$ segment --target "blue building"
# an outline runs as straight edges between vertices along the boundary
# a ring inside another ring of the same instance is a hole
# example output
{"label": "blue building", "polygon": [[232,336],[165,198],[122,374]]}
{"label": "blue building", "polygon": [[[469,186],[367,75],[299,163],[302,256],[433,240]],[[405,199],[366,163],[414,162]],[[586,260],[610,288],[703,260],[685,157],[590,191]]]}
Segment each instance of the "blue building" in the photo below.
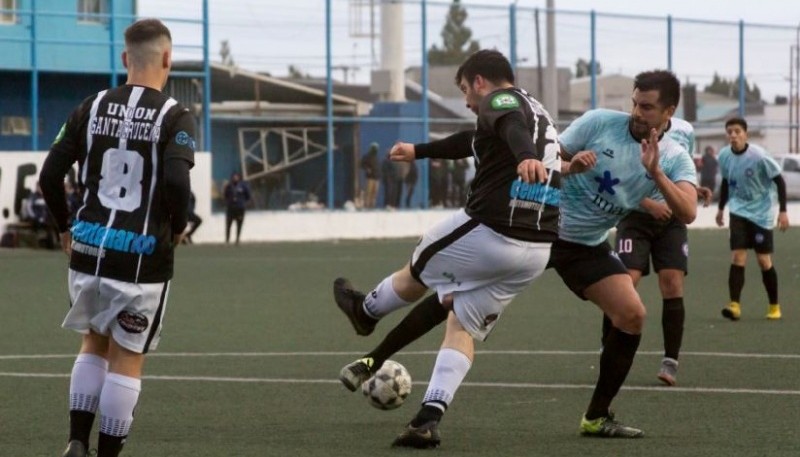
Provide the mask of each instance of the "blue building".
{"label": "blue building", "polygon": [[0,150],[39,150],[47,148],[71,109],[89,94],[117,83],[124,71],[120,57],[123,47],[123,31],[135,18],[135,0],[3,0],[0,6],[0,36],[0,106]]}

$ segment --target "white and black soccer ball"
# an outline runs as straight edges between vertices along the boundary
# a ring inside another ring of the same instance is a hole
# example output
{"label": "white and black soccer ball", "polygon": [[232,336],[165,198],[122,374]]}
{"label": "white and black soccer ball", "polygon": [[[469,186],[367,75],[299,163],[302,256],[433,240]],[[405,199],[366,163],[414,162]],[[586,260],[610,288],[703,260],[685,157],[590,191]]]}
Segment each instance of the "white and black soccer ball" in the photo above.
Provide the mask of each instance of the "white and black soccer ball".
{"label": "white and black soccer ball", "polygon": [[411,392],[412,384],[411,376],[405,367],[396,361],[390,360],[386,360],[380,369],[368,380],[362,384],[362,391],[368,402],[374,407],[383,410],[389,410],[394,409],[402,405]]}

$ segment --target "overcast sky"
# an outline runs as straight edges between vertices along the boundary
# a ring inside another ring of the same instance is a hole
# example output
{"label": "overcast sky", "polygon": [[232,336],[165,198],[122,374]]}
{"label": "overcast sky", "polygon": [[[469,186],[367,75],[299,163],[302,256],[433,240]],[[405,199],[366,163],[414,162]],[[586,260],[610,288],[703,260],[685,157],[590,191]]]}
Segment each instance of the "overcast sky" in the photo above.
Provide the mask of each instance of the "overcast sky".
{"label": "overcast sky", "polygon": [[[657,2],[637,0],[555,0],[558,66],[573,68],[577,58],[589,58],[590,48],[588,11],[598,11],[596,53],[604,73],[634,74],[642,70],[667,67],[666,15],[674,17],[672,68],[684,82],[707,84],[715,72],[726,78],[736,77],[739,68],[738,27],[734,24],[707,24],[677,19],[735,23],[741,20],[754,25],[745,30],[745,74],[748,80],[758,85],[765,100],[772,101],[775,95],[787,95],[789,90],[790,46],[795,43],[800,22],[800,0],[676,0]],[[212,60],[219,60],[220,41],[228,39],[234,60],[240,67],[284,76],[291,64],[314,76],[325,76],[325,0],[210,0]],[[364,35],[370,30],[368,8],[361,8],[361,15],[355,15],[354,3],[368,4],[370,0],[333,0],[333,64],[339,68],[333,75],[338,79],[367,83],[372,68],[379,64],[379,42]],[[495,47],[508,55],[508,0],[461,0],[469,15],[466,24],[483,47]],[[545,8],[546,0],[518,0],[518,55],[524,65],[534,65],[538,56],[533,8]],[[140,15],[167,18],[201,18],[201,0],[138,0]],[[419,65],[422,57],[419,0],[404,3],[404,52],[407,66]],[[171,22],[178,57],[198,57],[202,37],[197,27]],[[429,0],[427,11],[428,45],[441,44],[440,34],[450,0]],[[620,18],[619,14],[656,17],[660,19]],[[544,20],[542,16],[540,33],[544,38]],[[542,56],[544,60],[545,45],[542,41]]]}

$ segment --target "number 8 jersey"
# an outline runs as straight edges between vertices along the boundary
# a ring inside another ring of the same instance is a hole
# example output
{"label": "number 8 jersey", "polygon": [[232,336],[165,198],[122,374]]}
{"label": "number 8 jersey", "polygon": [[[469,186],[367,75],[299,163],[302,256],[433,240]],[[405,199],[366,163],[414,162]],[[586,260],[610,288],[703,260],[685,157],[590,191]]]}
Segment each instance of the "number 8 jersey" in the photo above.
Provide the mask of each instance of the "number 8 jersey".
{"label": "number 8 jersey", "polygon": [[[70,268],[85,273],[130,282],[163,282],[173,277],[173,236],[185,229],[186,208],[171,208],[165,186],[165,164],[172,160],[186,160],[191,167],[194,162],[194,121],[190,113],[174,99],[154,89],[131,84],[103,91],[86,99],[70,116],[59,133],[51,149],[45,168],[52,162],[59,170],[78,161],[79,167],[78,180],[83,193],[83,203],[77,212],[71,229],[73,242]],[[50,207],[60,231],[66,230],[66,221],[58,208]]]}

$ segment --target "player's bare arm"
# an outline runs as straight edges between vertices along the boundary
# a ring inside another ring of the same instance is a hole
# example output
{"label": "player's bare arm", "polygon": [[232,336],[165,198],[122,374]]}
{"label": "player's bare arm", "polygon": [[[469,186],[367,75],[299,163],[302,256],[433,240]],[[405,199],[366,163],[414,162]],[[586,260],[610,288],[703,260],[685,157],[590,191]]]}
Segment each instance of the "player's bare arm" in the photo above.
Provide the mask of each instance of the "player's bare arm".
{"label": "player's bare arm", "polygon": [[694,184],[683,181],[675,183],[670,180],[659,166],[660,157],[658,143],[659,131],[651,128],[648,138],[642,140],[641,145],[642,156],[641,160],[643,165],[664,197],[674,216],[681,222],[688,224],[694,221],[696,214],[697,191]]}
{"label": "player's bare arm", "polygon": [[584,150],[586,151],[581,151],[573,155],[569,161],[562,161],[562,175],[581,173],[593,168],[597,162],[597,158],[595,152],[590,150]]}

